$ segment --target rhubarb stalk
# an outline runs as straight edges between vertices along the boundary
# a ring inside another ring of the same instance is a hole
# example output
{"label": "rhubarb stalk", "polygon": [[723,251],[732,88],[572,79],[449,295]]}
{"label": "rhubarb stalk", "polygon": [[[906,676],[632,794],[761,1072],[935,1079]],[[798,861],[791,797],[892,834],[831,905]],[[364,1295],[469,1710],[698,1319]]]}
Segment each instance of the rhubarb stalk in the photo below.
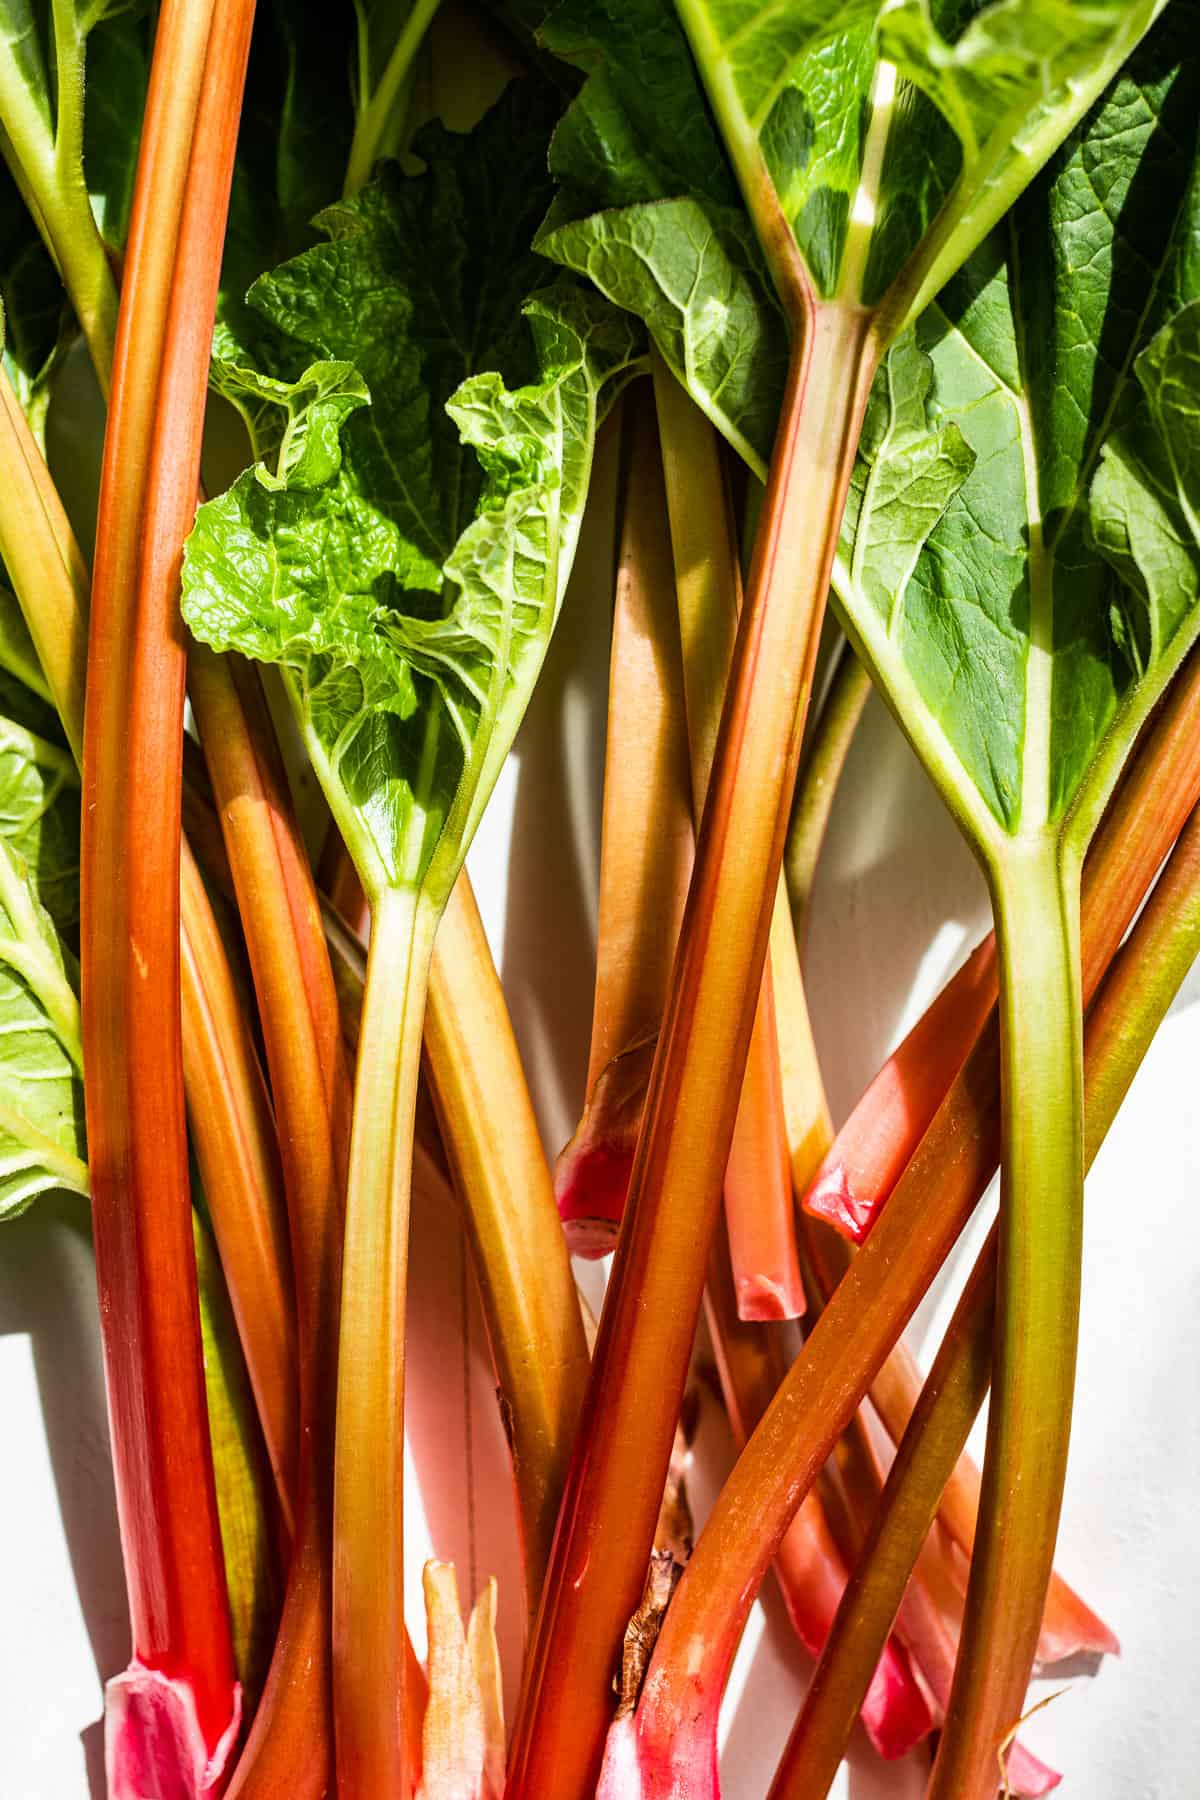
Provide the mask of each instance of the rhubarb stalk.
{"label": "rhubarb stalk", "polygon": [[576,1795],[597,1777],[610,1707],[610,1677],[626,1623],[638,1604],[664,1482],[699,1307],[767,943],[803,712],[842,506],[873,363],[867,324],[855,309],[814,307],[794,359],[740,628],[692,884],[630,1186],[629,1206],[602,1315],[587,1400],[526,1677],[510,1763],[511,1800]]}
{"label": "rhubarb stalk", "polygon": [[[144,1792],[146,1783],[173,1779],[182,1794],[217,1790],[240,1718],[205,1409],[188,1185],[180,1019],[180,794],[185,667],[175,602],[179,556],[194,504],[218,263],[209,247],[223,235],[252,7],[167,5],[160,17],[139,163],[102,480],[89,655],[84,765],[81,962],[96,1257],[117,1486],[134,1640],[134,1663],[109,1688],[107,1740],[113,1794]],[[205,142],[206,156],[192,163],[193,141]]]}
{"label": "rhubarb stalk", "polygon": [[[876,1223],[822,1312],[714,1506],[664,1622],[639,1709],[639,1737],[649,1771],[694,1768],[698,1750],[696,1669],[704,1670],[700,1699],[712,1730],[725,1673],[755,1593],[788,1524],[992,1178],[999,1156],[1000,1130],[995,1101],[1000,1079],[1000,1039],[993,1020],[981,1034]],[[1123,844],[1113,855],[1124,867],[1150,879],[1170,847],[1184,788],[1200,776],[1187,716],[1200,684],[1200,660],[1194,657],[1170,696],[1118,794],[1099,846]],[[1100,879],[1085,897],[1082,966],[1083,1000],[1090,1001],[1103,971],[1099,955],[1112,953],[1140,906],[1142,892],[1133,878],[1110,886]],[[1159,755],[1180,779],[1146,805]],[[1096,909],[1097,892],[1109,902],[1103,916]]]}
{"label": "rhubarb stalk", "polygon": [[372,896],[372,933],[361,1028],[347,1199],[337,1403],[337,1453],[334,1484],[333,1630],[337,1781],[349,1793],[377,1792],[401,1797],[407,1794],[402,1546],[403,1384],[411,1154],[428,964],[437,923],[437,908],[417,892],[389,887]]}
{"label": "rhubarb stalk", "polygon": [[684,671],[680,659],[673,567],[658,437],[644,382],[625,399],[621,538],[613,613],[597,933],[597,961],[585,1109],[579,1126],[556,1164],[556,1191],[571,1251],[591,1257],[612,1252],[623,1212],[647,1082],[667,995],[672,957],[681,922],[693,860],[692,793],[685,733]]}
{"label": "rhubarb stalk", "polygon": [[[785,1363],[774,1335],[743,1322],[739,1316],[723,1236],[719,1229],[713,1247],[705,1296],[705,1312],[730,1422],[740,1450],[766,1410],[785,1372]],[[830,1531],[822,1502],[815,1489],[805,1497],[780,1544],[772,1567],[796,1635],[812,1657],[819,1656],[833,1622],[847,1580],[848,1566]],[[881,1646],[868,1687],[860,1697],[861,1719],[875,1749],[886,1759],[903,1755],[930,1730],[932,1719],[901,1645],[890,1641]]]}
{"label": "rhubarb stalk", "polygon": [[330,1492],[326,1474],[333,1445],[342,1224],[351,1098],[336,995],[315,886],[291,805],[257,670],[194,644],[189,659],[189,688],[212,780],[255,983],[279,1130],[296,1281],[299,1360],[300,1456],[293,1478],[298,1526],[289,1572],[284,1617],[263,1701],[234,1779],[233,1794],[323,1794],[331,1776],[329,1577]]}
{"label": "rhubarb stalk", "polygon": [[[698,824],[708,793],[742,597],[738,546],[724,466],[715,432],[685,391],[674,381],[659,354],[651,354],[675,572],[694,815]],[[740,1314],[747,1320],[787,1319],[801,1316],[806,1301],[797,1257],[774,983],[788,976],[778,965],[782,946],[773,935],[770,967],[762,977],[725,1178],[724,1195],[731,1258]]]}
{"label": "rhubarb stalk", "polygon": [[551,1181],[502,991],[466,873],[459,876],[441,921],[434,947],[424,1033],[426,1068],[474,1255],[500,1397],[513,1460],[526,1584],[532,1614],[540,1591],[587,1376],[588,1353],[578,1298],[557,1215]]}
{"label": "rhubarb stalk", "polygon": [[[193,1142],[284,1517],[290,1528],[296,1445],[294,1370],[294,1302],[273,1116],[256,1049],[204,885],[185,843],[181,870],[181,966],[184,1074]],[[5,376],[0,373],[0,548],[67,738],[78,758],[82,754],[89,576],[57,491]]]}
{"label": "rhubarb stalk", "polygon": [[[889,1630],[922,1543],[939,1508],[944,1485],[959,1458],[990,1381],[997,1239],[994,1230],[979,1256],[891,1467],[880,1507],[771,1791],[772,1800],[816,1800],[831,1784],[877,1651]],[[1089,1167],[1114,1120],[1130,1081],[1200,950],[1200,816],[1193,813],[1125,946],[1116,954],[1088,1015],[1085,1031],[1085,1156]],[[1027,1769],[1011,1747],[1006,1756],[1007,1778],[1015,1793],[1029,1792]]]}

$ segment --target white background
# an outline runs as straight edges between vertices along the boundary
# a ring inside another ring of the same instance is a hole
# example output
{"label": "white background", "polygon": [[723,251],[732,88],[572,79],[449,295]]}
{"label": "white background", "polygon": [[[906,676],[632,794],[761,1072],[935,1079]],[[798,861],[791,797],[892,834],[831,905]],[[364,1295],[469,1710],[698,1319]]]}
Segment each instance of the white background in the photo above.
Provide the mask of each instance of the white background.
{"label": "white background", "polygon": [[[1120,1635],[1124,1655],[1038,1713],[1024,1731],[1030,1746],[1065,1772],[1063,1793],[1084,1800],[1185,1800],[1200,1793],[1200,1606],[1198,1369],[1200,1365],[1200,982],[1193,976],[1165,1025],[1089,1183],[1081,1373],[1059,1566]],[[99,1800],[101,1686],[127,1655],[88,1246],[45,1205],[0,1234],[0,1800]],[[590,528],[547,671],[470,863],[552,1154],[570,1132],[581,1098],[589,1026],[607,642],[608,535],[599,522]],[[955,831],[882,708],[871,704],[853,751],[822,866],[808,954],[809,995],[835,1117],[842,1117],[888,1050],[985,927],[983,887]],[[420,1642],[419,1564],[429,1544],[458,1562],[465,1589],[497,1571],[502,1583],[502,1636],[511,1674],[519,1648],[519,1588],[507,1477],[479,1320],[469,1298],[456,1225],[418,1210],[414,1225],[410,1367],[410,1618]],[[724,1790],[729,1800],[762,1796],[801,1694],[805,1667],[775,1604],[755,1615],[725,1712]],[[922,1793],[922,1760],[885,1770],[859,1745],[840,1792],[852,1800],[894,1800]],[[731,1453],[718,1419],[707,1419],[692,1494],[699,1511]],[[912,1341],[928,1355],[951,1300],[947,1289],[917,1318]]]}

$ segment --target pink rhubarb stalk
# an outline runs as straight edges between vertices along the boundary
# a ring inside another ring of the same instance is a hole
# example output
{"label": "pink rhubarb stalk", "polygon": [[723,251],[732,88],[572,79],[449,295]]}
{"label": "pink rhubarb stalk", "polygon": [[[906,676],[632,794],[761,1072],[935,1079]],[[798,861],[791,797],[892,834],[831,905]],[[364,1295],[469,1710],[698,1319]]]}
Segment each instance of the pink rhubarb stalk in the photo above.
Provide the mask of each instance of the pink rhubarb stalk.
{"label": "pink rhubarb stalk", "polygon": [[[724,1235],[719,1231],[713,1249],[705,1298],[705,1311],[731,1427],[738,1447],[742,1448],[769,1404],[787,1368],[776,1337],[739,1318]],[[810,1656],[819,1657],[849,1578],[847,1564],[829,1526],[821,1498],[815,1489],[806,1497],[778,1547],[773,1570],[795,1632]],[[902,1647],[891,1640],[884,1645],[860,1708],[863,1725],[877,1753],[886,1760],[905,1755],[930,1729],[934,1722]]]}
{"label": "pink rhubarb stalk", "polygon": [[990,934],[955,974],[873,1079],[825,1158],[803,1199],[804,1211],[828,1223],[855,1244],[863,1242],[881,1203],[895,1186],[995,1003],[997,991],[995,940]]}

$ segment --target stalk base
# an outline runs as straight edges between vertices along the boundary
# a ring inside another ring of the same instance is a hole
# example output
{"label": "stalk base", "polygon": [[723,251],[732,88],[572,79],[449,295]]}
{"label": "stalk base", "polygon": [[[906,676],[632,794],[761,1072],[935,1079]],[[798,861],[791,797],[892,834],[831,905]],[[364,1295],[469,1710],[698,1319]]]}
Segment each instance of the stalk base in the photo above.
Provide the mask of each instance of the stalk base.
{"label": "stalk base", "polygon": [[109,1800],[208,1800],[223,1791],[228,1766],[240,1735],[242,1710],[241,1685],[234,1686],[232,1718],[211,1751],[200,1727],[193,1688],[185,1678],[171,1678],[134,1660],[124,1672],[108,1681],[105,1694],[105,1749]]}

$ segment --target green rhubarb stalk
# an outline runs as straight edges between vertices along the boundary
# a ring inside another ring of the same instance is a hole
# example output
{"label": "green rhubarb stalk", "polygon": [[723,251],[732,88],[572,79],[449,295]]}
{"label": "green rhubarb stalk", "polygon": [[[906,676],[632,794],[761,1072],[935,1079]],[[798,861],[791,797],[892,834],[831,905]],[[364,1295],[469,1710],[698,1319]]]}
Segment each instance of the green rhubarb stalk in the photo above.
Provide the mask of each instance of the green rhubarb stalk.
{"label": "green rhubarb stalk", "polygon": [[527,1594],[531,1615],[538,1601],[587,1376],[588,1352],[580,1306],[556,1209],[552,1184],[503,994],[466,871],[460,874],[442,917],[432,959],[424,1035],[426,1069],[474,1256],[500,1400],[512,1453]]}
{"label": "green rhubarb stalk", "polygon": [[[868,1682],[900,1604],[912,1570],[991,1381],[997,1235],[995,1228],[983,1248],[897,1451],[879,1509],[771,1789],[771,1800],[819,1800],[832,1782]],[[1117,954],[1088,1013],[1085,1035],[1085,1157],[1089,1167],[1112,1124],[1133,1077],[1200,950],[1200,815],[1193,814],[1125,945]]]}
{"label": "green rhubarb stalk", "polygon": [[22,4],[6,5],[0,15],[0,147],[65,283],[107,396],[117,321],[117,290],[105,245],[95,221],[83,168],[84,70],[87,34],[112,8],[105,3],[85,8],[75,0],[53,0],[48,21],[53,53],[52,68],[44,60],[32,13]]}
{"label": "green rhubarb stalk", "polygon": [[[397,30],[386,9],[371,4],[369,0],[356,0],[358,28],[356,119],[344,187],[348,197],[360,192],[380,156],[397,154],[402,139],[415,57],[438,10],[439,0],[412,0]],[[382,45],[377,41],[391,29],[397,32],[381,69],[376,66]]]}
{"label": "green rhubarb stalk", "polygon": [[1014,876],[1011,852],[996,904],[1000,975],[1003,1158],[994,1372],[982,1495],[958,1666],[931,1791],[944,1796],[991,1792],[997,1738],[1017,1719],[1031,1668],[1051,1571],[1066,1470],[1080,1294],[1083,1182],[1082,1010],[1079,987],[1077,866],[1052,843],[1036,847]]}
{"label": "green rhubarb stalk", "polygon": [[337,1453],[334,1490],[333,1646],[335,1671],[337,1780],[346,1791],[405,1794],[407,1779],[403,1723],[406,1674],[403,1614],[402,1503],[405,1309],[412,1140],[428,969],[440,909],[417,891],[387,887],[372,898],[372,932],[361,1026],[347,1197],[337,1404]]}
{"label": "green rhubarb stalk", "polygon": [[[423,1041],[426,1074],[470,1239],[513,1464],[526,1584],[531,1611],[537,1604],[571,1443],[574,1439],[589,1355],[579,1303],[535,1116],[502,990],[466,869],[462,870],[441,920],[431,962]],[[354,864],[335,833],[336,850],[322,858],[336,911],[325,919],[348,1041],[357,1048],[363,993],[365,956],[360,939],[341,923],[347,917],[369,921],[369,913]],[[436,1177],[450,1194],[439,1145]]]}

